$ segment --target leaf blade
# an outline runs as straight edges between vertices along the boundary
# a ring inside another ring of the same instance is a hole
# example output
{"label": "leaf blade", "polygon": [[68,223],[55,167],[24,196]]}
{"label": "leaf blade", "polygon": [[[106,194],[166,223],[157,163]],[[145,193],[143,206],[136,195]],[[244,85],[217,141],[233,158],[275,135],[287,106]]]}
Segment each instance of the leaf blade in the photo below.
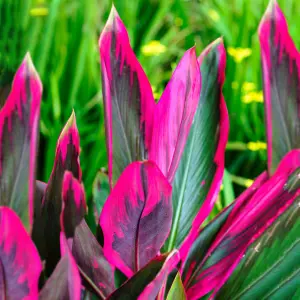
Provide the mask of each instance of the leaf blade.
{"label": "leaf blade", "polygon": [[267,138],[268,160],[268,168],[269,174],[273,174],[279,162],[290,150],[299,148],[300,143],[299,138],[299,130],[300,126],[299,115],[299,98],[300,90],[299,86],[300,78],[300,55],[293,42],[289,34],[286,20],[276,1],[271,1],[269,6],[260,24],[259,33],[261,51],[265,104],[266,122]]}
{"label": "leaf blade", "polygon": [[149,158],[155,162],[159,167],[164,175],[168,178],[169,182],[172,182],[182,154],[199,100],[201,80],[200,73],[195,51],[195,48],[191,48],[190,50],[186,51],[175,70],[158,103],[155,108],[153,134],[152,133],[151,148]]}
{"label": "leaf blade", "polygon": [[153,112],[155,103],[153,98],[151,86],[130,45],[129,38],[125,27],[114,7],[112,9],[109,18],[99,40],[99,44],[102,73],[102,80],[105,115],[106,140],[108,152],[108,170],[110,180],[112,187],[123,171],[131,162],[139,160],[147,159],[152,132]]}
{"label": "leaf blade", "polygon": [[31,299],[38,299],[38,283],[40,274],[42,270],[42,264],[36,248],[22,224],[20,219],[13,210],[7,207],[0,207],[0,228],[1,232],[0,251],[1,260],[0,273],[1,298],[15,298],[22,299],[27,297]]}
{"label": "leaf blade", "polygon": [[[197,231],[210,212],[220,188],[224,170],[225,149],[228,137],[229,125],[228,113],[222,93],[222,88],[225,76],[226,54],[222,40],[218,39],[207,47],[202,53],[198,59],[202,76],[202,86],[199,103],[190,132],[187,144],[184,151],[183,156],[174,180],[173,205],[177,210],[174,224],[178,227],[173,229],[174,235],[174,241],[170,240],[169,245],[169,249],[174,245],[178,247],[180,245],[181,256],[183,260],[197,235]],[[182,245],[181,244],[187,235],[187,237]]]}
{"label": "leaf blade", "polygon": [[130,277],[158,253],[168,235],[170,228],[172,219],[171,192],[171,187],[163,175],[154,163],[149,161],[132,163],[125,169],[104,205],[101,214],[99,223],[102,229],[104,237],[104,252],[105,256],[109,262],[118,268],[126,275]]}
{"label": "leaf blade", "polygon": [[12,207],[21,217],[26,227],[31,228],[33,222],[34,210],[35,171],[39,124],[40,105],[42,90],[42,85],[28,53],[27,54],[16,74],[13,82],[11,91],[6,102],[0,112],[0,191],[0,204]]}

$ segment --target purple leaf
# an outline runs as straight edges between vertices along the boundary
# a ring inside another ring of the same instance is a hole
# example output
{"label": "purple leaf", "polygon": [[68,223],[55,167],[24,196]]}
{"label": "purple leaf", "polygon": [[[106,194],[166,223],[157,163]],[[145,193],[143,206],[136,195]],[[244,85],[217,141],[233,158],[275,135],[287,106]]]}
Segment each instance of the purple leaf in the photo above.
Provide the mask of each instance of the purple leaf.
{"label": "purple leaf", "polygon": [[201,80],[200,79],[200,72],[195,51],[195,48],[190,48],[185,54],[179,63],[172,76],[158,103],[155,108],[153,132],[151,144],[151,148],[149,158],[156,163],[170,182],[172,181],[179,163],[192,123],[197,107],[199,101]]}
{"label": "purple leaf", "polygon": [[39,127],[40,105],[42,90],[42,85],[28,53],[16,74],[13,81],[11,91],[3,107],[0,112],[0,205],[9,206],[16,211],[23,221],[26,227],[31,228],[33,220],[34,209],[35,179],[36,151],[38,140]]}
{"label": "purple leaf", "polygon": [[[78,265],[81,269],[86,275],[97,287],[103,296],[104,299],[115,290],[113,269],[104,256],[103,250],[90,230],[84,219],[76,228],[74,238],[73,240],[72,253]],[[86,284],[89,286],[89,283]]]}
{"label": "purple leaf", "polygon": [[150,84],[133,51],[130,46],[129,39],[126,29],[114,7],[112,8],[109,18],[99,40],[102,75],[102,81],[105,116],[106,139],[108,155],[108,167],[110,182],[113,185],[127,166],[134,161],[146,159],[151,139],[152,131],[153,112],[155,104]]}
{"label": "purple leaf", "polygon": [[14,211],[7,207],[0,207],[0,230],[1,234],[0,239],[0,299],[38,299],[38,283],[40,274],[42,270],[42,264],[37,250],[21,222],[21,221]]}
{"label": "purple leaf", "polygon": [[184,284],[187,290],[187,295],[189,299],[197,299],[212,291],[213,295],[219,290],[235,268],[243,256],[249,245],[255,241],[273,222],[279,216],[292,205],[295,199],[299,196],[300,192],[297,185],[287,188],[289,180],[295,171],[298,172],[300,165],[300,150],[295,150],[287,154],[272,177],[263,183],[263,184],[251,198],[245,197],[240,198],[229,215],[224,226],[207,252],[201,264],[198,265],[192,276],[185,280]]}
{"label": "purple leaf", "polygon": [[42,205],[41,214],[41,222],[37,222],[34,224],[32,237],[36,244],[42,258],[46,260],[46,272],[48,276],[51,274],[60,258],[59,241],[59,237],[61,229],[60,224],[60,216],[63,202],[62,197],[63,178],[66,170],[70,171],[74,177],[81,182],[81,171],[79,163],[79,136],[76,124],[75,114],[73,112],[62,132],[58,140],[54,165],[45,193]]}
{"label": "purple leaf", "polygon": [[268,168],[269,174],[273,174],[277,167],[280,161],[290,150],[299,148],[300,144],[300,97],[300,55],[295,46],[289,34],[287,24],[285,18],[276,1],[271,2],[260,25],[259,32],[261,51],[263,75],[267,137],[268,159]]}
{"label": "purple leaf", "polygon": [[126,276],[130,277],[137,271],[148,263],[157,254],[164,243],[169,233],[171,225],[172,218],[171,187],[161,172],[154,163],[147,161],[143,162],[135,162],[129,165],[124,171],[117,182],[109,197],[105,203],[100,218],[100,225],[103,231],[104,237],[104,253],[109,262],[121,270]]}
{"label": "purple leaf", "polygon": [[86,213],[87,209],[84,190],[83,186],[77,179],[73,177],[72,173],[70,171],[66,171],[63,178],[62,197],[63,201],[62,206],[62,211],[60,217],[61,229],[65,234],[67,238],[73,238],[76,226],[80,224]]}
{"label": "purple leaf", "polygon": [[62,232],[60,238],[61,240],[62,256],[60,260],[52,274],[40,292],[39,299],[44,300],[60,299],[64,299],[81,300],[81,281],[79,272],[76,264],[74,259],[71,254],[67,244],[66,238]]}
{"label": "purple leaf", "polygon": [[118,300],[137,299],[141,300],[145,299],[155,299],[159,293],[159,291],[162,287],[171,271],[176,267],[180,260],[178,251],[174,249],[171,253],[167,253],[156,257],[152,260],[146,265],[142,268],[123,284],[123,285],[106,299],[113,300]]}

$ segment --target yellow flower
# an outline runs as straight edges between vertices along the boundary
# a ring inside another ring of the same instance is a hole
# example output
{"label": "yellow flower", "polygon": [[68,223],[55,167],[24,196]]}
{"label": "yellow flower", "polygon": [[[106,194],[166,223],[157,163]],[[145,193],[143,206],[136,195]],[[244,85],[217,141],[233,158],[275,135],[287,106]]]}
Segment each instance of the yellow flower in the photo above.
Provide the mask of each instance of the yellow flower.
{"label": "yellow flower", "polygon": [[220,16],[217,11],[216,11],[213,9],[209,9],[208,14],[211,19],[215,22],[218,22],[220,20]]}
{"label": "yellow flower", "polygon": [[243,93],[244,92],[248,92],[252,91],[256,89],[256,87],[255,83],[251,82],[244,82],[242,86]]}
{"label": "yellow flower", "polygon": [[142,47],[142,53],[147,56],[155,56],[160,54],[166,52],[166,46],[165,46],[158,41],[154,40],[152,41],[151,41],[147,44]]}
{"label": "yellow flower", "polygon": [[263,103],[263,92],[261,91],[251,91],[253,92],[246,93],[242,98],[242,102],[248,104],[253,102],[262,103]]}
{"label": "yellow flower", "polygon": [[252,185],[254,181],[250,179],[246,179],[244,183],[245,183],[245,187],[250,187]]}
{"label": "yellow flower", "polygon": [[44,16],[48,15],[48,8],[46,7],[35,7],[37,8],[32,8],[30,11],[30,15],[33,16]]}
{"label": "yellow flower", "polygon": [[252,54],[252,50],[249,48],[237,48],[229,47],[228,50],[228,54],[233,57],[234,61],[237,63],[241,63],[244,59],[248,57]]}
{"label": "yellow flower", "polygon": [[264,150],[268,147],[267,146],[265,142],[261,142],[259,141],[257,142],[251,142],[247,143],[247,148],[252,151],[255,151]]}

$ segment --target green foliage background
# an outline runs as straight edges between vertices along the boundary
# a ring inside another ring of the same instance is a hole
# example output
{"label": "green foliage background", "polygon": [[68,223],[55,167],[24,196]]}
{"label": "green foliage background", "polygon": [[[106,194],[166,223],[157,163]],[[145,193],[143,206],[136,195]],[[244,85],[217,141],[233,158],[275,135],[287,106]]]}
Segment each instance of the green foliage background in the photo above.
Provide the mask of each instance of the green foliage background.
{"label": "green foliage background", "polygon": [[[114,3],[128,30],[134,50],[145,70],[157,94],[161,93],[171,75],[173,69],[185,50],[196,44],[198,55],[206,45],[222,35],[226,47],[231,55],[227,56],[226,78],[224,93],[229,111],[231,128],[226,161],[227,171],[225,175],[222,193],[213,214],[232,201],[251,181],[266,168],[266,159],[263,105],[260,92],[262,88],[259,46],[257,31],[260,20],[268,4],[268,0],[197,0],[139,0],[133,1],[115,0]],[[47,182],[52,168],[57,139],[62,128],[74,107],[81,139],[81,163],[87,196],[91,200],[93,183],[98,170],[107,165],[104,133],[102,99],[98,45],[98,38],[108,16],[112,4],[109,0],[0,0],[0,99],[7,93],[14,73],[28,50],[31,54],[35,65],[41,77],[44,87],[41,117],[41,130],[38,178]],[[297,0],[278,0],[279,4],[286,15],[291,33],[298,47],[300,42],[297,30],[300,26],[300,7]],[[166,48],[163,53],[147,56],[142,48],[152,41],[158,41]],[[248,54],[244,58],[240,56],[246,50]]]}

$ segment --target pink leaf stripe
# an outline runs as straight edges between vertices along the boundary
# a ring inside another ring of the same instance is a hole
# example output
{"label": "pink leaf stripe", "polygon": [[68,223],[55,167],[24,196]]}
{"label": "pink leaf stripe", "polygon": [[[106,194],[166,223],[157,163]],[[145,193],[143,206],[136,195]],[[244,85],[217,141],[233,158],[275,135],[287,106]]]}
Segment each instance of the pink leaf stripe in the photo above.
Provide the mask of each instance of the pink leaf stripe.
{"label": "pink leaf stripe", "polygon": [[173,269],[175,269],[180,260],[178,250],[173,250],[172,252],[159,255],[154,258],[125,282],[106,299],[112,300],[129,299],[156,299],[157,294],[160,300],[160,291],[164,291],[163,285],[165,284],[167,277]]}
{"label": "pink leaf stripe", "polygon": [[151,141],[153,112],[155,104],[150,84],[130,45],[129,38],[125,27],[114,7],[112,8],[109,18],[99,40],[100,56],[101,60],[106,131],[109,166],[109,175],[111,183],[115,183],[118,178],[127,165],[136,160],[141,160],[147,158],[147,152]]}
{"label": "pink leaf stripe", "polygon": [[[76,124],[75,114],[73,112],[62,132],[58,140],[54,165],[49,181],[46,188],[41,210],[41,214],[40,221],[34,224],[32,236],[39,250],[41,257],[46,260],[46,272],[49,277],[60,258],[59,241],[59,235],[61,230],[60,223],[60,218],[63,202],[62,198],[63,182],[65,171],[70,171],[73,177],[80,182],[82,174],[79,163],[79,135]],[[47,239],[43,238],[47,235]],[[75,184],[78,190],[78,185]]]}
{"label": "pink leaf stripe", "polygon": [[104,205],[100,218],[100,225],[103,231],[104,237],[104,255],[110,263],[117,267],[125,274],[129,277],[149,262],[152,258],[156,256],[166,239],[170,230],[172,218],[171,187],[163,175],[154,163],[146,161],[147,162],[135,162],[129,165],[122,174]]}
{"label": "pink leaf stripe", "polygon": [[[242,210],[244,209],[244,204],[248,203],[256,192],[268,179],[267,171],[258,176],[250,188],[246,190],[229,206],[224,210],[213,220],[205,227],[199,231],[197,239],[193,243],[190,249],[186,258],[182,260],[181,271],[184,284],[186,289],[193,285],[197,280],[198,275],[201,273],[201,265],[204,257],[214,240],[216,244],[218,244],[224,233]],[[227,210],[229,210],[229,214],[224,221],[219,225],[219,229],[216,229],[215,233],[213,232],[211,236],[206,233],[211,230],[210,228],[221,218],[223,214],[227,215]],[[211,239],[211,242],[206,243],[207,239]]]}
{"label": "pink leaf stripe", "polygon": [[292,149],[299,148],[300,144],[299,131],[300,123],[300,56],[289,34],[286,20],[276,1],[271,2],[260,24],[259,31],[263,72],[264,94],[265,102],[268,157],[268,166],[269,174],[273,174],[281,159]]}
{"label": "pink leaf stripe", "polygon": [[9,206],[15,210],[21,218],[26,226],[31,228],[33,220],[34,207],[35,181],[36,149],[38,141],[40,106],[42,87],[40,80],[28,53],[14,77],[11,91],[4,106],[0,112],[0,204]]}
{"label": "pink leaf stripe", "polygon": [[236,205],[227,220],[222,231],[218,235],[205,257],[202,264],[198,267],[201,271],[184,283],[187,287],[187,295],[189,299],[197,299],[212,291],[214,296],[217,291],[221,288],[241,259],[249,245],[253,242],[272,224],[274,220],[286,210],[300,194],[300,190],[294,189],[286,190],[286,184],[289,178],[300,166],[300,150],[294,150],[287,155],[282,161],[273,177],[267,180],[250,199],[246,197],[242,197]]}
{"label": "pink leaf stripe", "polygon": [[62,256],[60,260],[52,274],[47,281],[40,293],[39,299],[43,300],[60,299],[68,299],[81,300],[81,281],[79,271],[77,267],[76,263],[70,251],[67,241],[66,236],[61,232],[60,237],[61,254]]}
{"label": "pink leaf stripe", "polygon": [[105,258],[102,247],[100,246],[95,237],[84,220],[76,227],[74,236],[72,249],[72,253],[78,265],[81,269],[90,279],[98,288],[103,295],[103,299],[104,298],[111,294],[115,289],[113,268],[112,267]]}
{"label": "pink leaf stripe", "polygon": [[38,299],[38,282],[40,274],[42,270],[42,264],[36,248],[35,247],[19,218],[14,211],[7,207],[0,207],[0,262],[0,299]]}
{"label": "pink leaf stripe", "polygon": [[60,218],[61,228],[65,234],[67,238],[73,237],[76,226],[80,224],[86,213],[87,209],[84,190],[83,186],[77,179],[73,177],[72,173],[70,171],[66,171],[63,179],[62,196],[63,201],[62,206],[62,210]]}
{"label": "pink leaf stripe", "polygon": [[[158,294],[160,290],[166,282],[168,276],[173,269],[175,269],[180,260],[179,252],[177,250],[173,250],[168,256],[162,268],[158,274],[156,276],[153,281],[150,282],[143,291],[138,298],[138,300],[149,299],[155,299]],[[162,291],[166,290],[163,287]],[[163,295],[162,298],[163,300]]]}
{"label": "pink leaf stripe", "polygon": [[[109,167],[109,176],[111,185],[113,185],[125,168],[132,162],[149,158],[157,163],[165,176],[172,180],[179,162],[188,134],[199,99],[200,87],[200,74],[194,47],[186,53],[173,75],[161,99],[156,108],[150,84],[130,45],[126,29],[114,7],[113,7],[109,18],[100,38],[99,43],[102,73],[104,106]],[[161,145],[162,140],[166,141],[162,150]],[[153,118],[159,123],[153,126]]]}
{"label": "pink leaf stripe", "polygon": [[[215,173],[208,193],[201,207],[194,220],[190,231],[180,248],[181,260],[185,259],[190,248],[197,237],[199,235],[200,227],[211,211],[217,198],[223,178],[225,159],[225,150],[228,138],[229,130],[229,120],[228,113],[222,90],[225,78],[226,56],[226,52],[223,43],[218,40],[209,45],[201,54],[198,59],[199,64],[201,67],[202,62],[209,53],[216,45],[219,56],[218,81],[220,85],[220,89],[219,120],[219,139],[213,162],[216,167]],[[201,98],[200,103],[201,105]]]}
{"label": "pink leaf stripe", "polygon": [[159,167],[170,182],[172,181],[179,163],[189,132],[198,103],[200,95],[200,71],[195,52],[195,48],[190,48],[185,54],[175,70],[162,96],[155,109],[153,133],[151,146],[150,159],[156,162]]}

